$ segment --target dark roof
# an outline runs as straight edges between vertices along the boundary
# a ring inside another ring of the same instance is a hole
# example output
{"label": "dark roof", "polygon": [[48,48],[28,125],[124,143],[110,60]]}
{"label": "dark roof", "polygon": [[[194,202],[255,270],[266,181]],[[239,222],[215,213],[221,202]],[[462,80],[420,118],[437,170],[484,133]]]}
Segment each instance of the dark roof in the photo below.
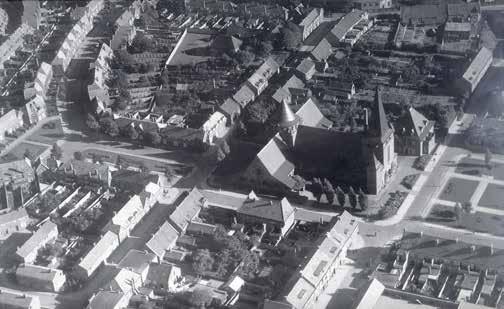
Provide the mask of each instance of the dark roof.
{"label": "dark roof", "polygon": [[140,172],[131,170],[123,169],[118,170],[112,173],[112,186],[125,185],[129,187],[134,191],[136,190],[140,192],[150,183],[158,183],[160,175],[151,174],[146,172]]}
{"label": "dark roof", "polygon": [[147,276],[146,281],[151,284],[160,285],[162,284],[164,287],[168,281],[170,275],[172,271],[176,266],[171,264],[165,263],[160,264],[154,263],[152,265],[151,263]]}
{"label": "dark roof", "polygon": [[462,18],[466,18],[470,16],[471,13],[479,13],[480,9],[479,2],[470,2],[470,3],[459,1],[461,2],[447,3],[447,11],[448,17],[451,17],[462,16]]}
{"label": "dark roof", "polygon": [[428,23],[426,24],[433,23],[440,24],[445,22],[447,18],[447,9],[446,5],[436,4],[418,4],[420,5],[406,6],[401,6],[401,21],[406,24],[410,22],[417,23],[415,22]]}
{"label": "dark roof", "polygon": [[383,141],[392,133],[392,129],[387,119],[381,98],[381,89],[377,88],[375,92],[374,104],[372,106],[371,111],[371,115],[369,120],[369,124],[368,133],[372,136],[376,137],[380,137]]}
{"label": "dark roof", "polygon": [[155,259],[155,255],[147,252],[136,250],[130,250],[123,259],[122,259],[118,265],[119,268],[125,268],[129,270],[140,274],[147,268],[148,268],[150,263]]}
{"label": "dark roof", "polygon": [[89,309],[104,309],[115,308],[115,307],[125,296],[126,295],[120,292],[110,291],[99,291],[98,293],[94,295],[90,302],[88,306]]}
{"label": "dark roof", "polygon": [[276,222],[283,223],[293,214],[294,210],[286,198],[285,198],[280,201],[276,201],[263,199],[248,199],[237,211],[238,213],[263,219],[271,220]]}

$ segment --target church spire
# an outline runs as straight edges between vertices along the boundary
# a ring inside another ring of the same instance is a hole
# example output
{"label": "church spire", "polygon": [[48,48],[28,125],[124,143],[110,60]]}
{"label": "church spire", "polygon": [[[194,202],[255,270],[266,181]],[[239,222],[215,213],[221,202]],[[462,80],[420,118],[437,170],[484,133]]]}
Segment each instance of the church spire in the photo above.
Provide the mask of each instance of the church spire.
{"label": "church spire", "polygon": [[377,87],[375,91],[374,101],[371,110],[371,114],[369,126],[368,131],[369,135],[376,137],[382,138],[382,139],[387,137],[391,131],[391,128],[387,119],[381,98],[381,91],[382,91],[381,87]]}
{"label": "church spire", "polygon": [[297,133],[297,129],[300,122],[300,117],[293,113],[291,109],[286,100],[283,100],[282,105],[281,117],[279,125],[280,129],[280,135],[286,144],[290,147],[294,147],[296,137]]}

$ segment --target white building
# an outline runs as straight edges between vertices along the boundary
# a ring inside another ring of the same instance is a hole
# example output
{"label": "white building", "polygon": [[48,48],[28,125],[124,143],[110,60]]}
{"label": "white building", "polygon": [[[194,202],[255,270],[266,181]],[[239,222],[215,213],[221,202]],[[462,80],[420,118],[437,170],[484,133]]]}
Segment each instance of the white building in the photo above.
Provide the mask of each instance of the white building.
{"label": "white building", "polygon": [[24,286],[38,290],[44,291],[55,292],[59,292],[63,287],[66,281],[66,277],[62,270],[35,265],[29,264],[25,264],[19,266],[16,271],[16,279],[19,284]]}
{"label": "white building", "polygon": [[14,293],[7,291],[1,291],[0,296],[0,308],[5,309],[39,309],[41,308],[40,304],[40,300],[38,296],[34,296],[25,294],[18,293]]}
{"label": "white building", "polygon": [[92,276],[96,270],[110,255],[119,245],[119,237],[114,233],[108,230],[82,260],[80,262],[76,268],[77,273],[83,278],[88,278]]}
{"label": "white building", "polygon": [[46,221],[22,246],[17,249],[16,254],[20,259],[24,263],[33,263],[37,256],[39,249],[43,247],[49,242],[57,238],[58,236],[58,229],[57,225],[50,221]]}
{"label": "white building", "polygon": [[463,75],[460,81],[460,86],[461,90],[471,93],[475,90],[479,83],[486,73],[491,64],[493,60],[493,56],[492,51],[486,48],[487,47],[482,47],[478,53],[474,58],[469,66]]}

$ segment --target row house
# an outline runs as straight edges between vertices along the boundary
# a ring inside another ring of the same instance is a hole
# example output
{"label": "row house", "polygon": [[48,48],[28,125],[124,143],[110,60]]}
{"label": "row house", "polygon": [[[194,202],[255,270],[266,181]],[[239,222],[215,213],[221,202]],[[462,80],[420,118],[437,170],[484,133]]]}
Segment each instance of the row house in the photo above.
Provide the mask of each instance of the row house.
{"label": "row house", "polygon": [[46,97],[46,93],[51,82],[52,76],[53,74],[51,65],[43,61],[37,72],[34,82],[27,85],[25,85],[24,96],[25,100],[30,100],[35,96],[39,96],[45,99]]}
{"label": "row house", "polygon": [[324,11],[323,8],[315,8],[309,12],[307,16],[302,19],[298,24],[299,27],[302,33],[302,38],[303,42],[315,29],[317,29],[323,20]]}
{"label": "row house", "polygon": [[69,33],[58,51],[54,60],[53,61],[53,68],[59,76],[66,71],[72,59],[77,52],[82,42],[94,26],[94,19],[104,7],[104,0],[91,0],[87,5],[85,10],[82,16]]}
{"label": "row house", "polygon": [[485,75],[493,60],[493,52],[485,47],[482,47],[476,56],[472,59],[471,63],[459,81],[458,80],[460,91],[471,94],[475,90],[479,83]]}
{"label": "row house", "polygon": [[353,46],[367,30],[371,28],[373,24],[373,20],[369,19],[369,15],[366,11],[356,10],[352,10],[340,20],[338,22],[331,30],[328,34],[326,38],[330,42],[332,46],[336,46],[342,43],[345,43]]}
{"label": "row house", "polygon": [[21,207],[20,209],[11,211],[4,213],[0,214],[0,239],[7,238],[10,234],[24,230],[28,225],[31,221],[25,209]]}
{"label": "row house", "polygon": [[30,264],[22,264],[17,268],[16,273],[16,280],[20,285],[42,291],[53,292],[59,292],[63,287],[66,281],[66,277],[62,270],[41,266]]}
{"label": "row house", "polygon": [[38,250],[43,247],[51,241],[56,239],[59,234],[57,225],[50,221],[47,221],[40,226],[40,227],[22,246],[17,249],[16,254],[22,263],[33,263],[38,255]]}
{"label": "row house", "polygon": [[92,100],[96,97],[103,102],[109,102],[109,98],[107,82],[111,74],[110,63],[114,55],[112,50],[107,44],[103,43],[96,59],[93,63],[90,63],[89,71],[92,71],[92,75],[93,79],[92,84],[88,86],[88,91],[89,99]]}
{"label": "row house", "polygon": [[134,24],[134,19],[139,18],[140,12],[140,1],[136,0],[123,13],[116,21],[114,25],[115,30],[110,43],[111,48],[114,50],[122,49],[131,44],[136,34],[136,28]]}
{"label": "row house", "polygon": [[0,45],[0,69],[4,70],[4,63],[8,60],[15,55],[16,51],[20,49],[23,45],[25,43],[24,38],[26,35],[33,34],[35,30],[34,28],[30,26],[25,23],[23,23]]}
{"label": "row house", "polygon": [[39,296],[30,295],[2,290],[0,293],[0,308],[11,309],[39,309],[41,308]]}
{"label": "row house", "polygon": [[95,273],[98,268],[112,253],[119,245],[119,239],[118,235],[111,231],[107,231],[93,247],[80,261],[75,269],[76,275],[84,279],[88,279]]}

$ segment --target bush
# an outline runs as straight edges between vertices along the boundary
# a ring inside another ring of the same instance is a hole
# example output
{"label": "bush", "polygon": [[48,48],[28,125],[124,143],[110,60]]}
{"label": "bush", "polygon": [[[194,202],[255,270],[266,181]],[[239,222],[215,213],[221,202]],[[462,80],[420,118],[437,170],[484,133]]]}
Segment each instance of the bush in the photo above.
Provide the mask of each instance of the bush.
{"label": "bush", "polygon": [[416,159],[413,165],[414,168],[419,170],[424,171],[428,163],[431,159],[432,157],[432,155],[422,155]]}
{"label": "bush", "polygon": [[421,174],[413,174],[404,177],[401,183],[406,188],[411,190],[417,181],[420,175]]}

